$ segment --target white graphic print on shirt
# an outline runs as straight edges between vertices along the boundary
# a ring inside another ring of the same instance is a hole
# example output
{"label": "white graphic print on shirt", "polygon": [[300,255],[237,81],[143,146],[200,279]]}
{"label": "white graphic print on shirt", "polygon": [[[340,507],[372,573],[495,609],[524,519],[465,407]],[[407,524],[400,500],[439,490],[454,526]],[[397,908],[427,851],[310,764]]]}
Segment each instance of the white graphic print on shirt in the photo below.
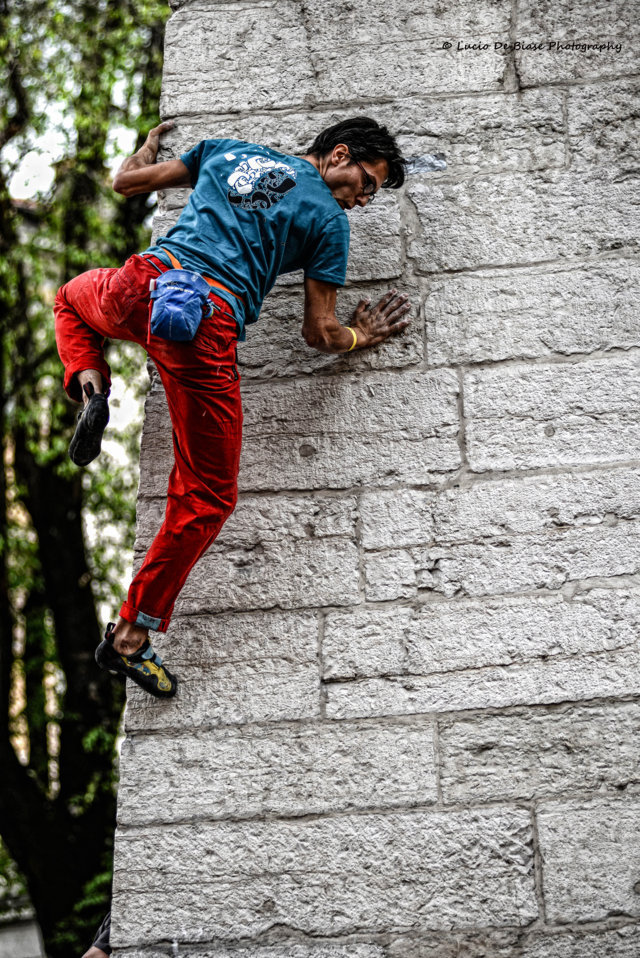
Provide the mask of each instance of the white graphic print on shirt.
{"label": "white graphic print on shirt", "polygon": [[250,210],[267,209],[282,199],[284,195],[296,185],[297,171],[287,164],[262,157],[243,154],[241,161],[227,179],[230,188],[227,194],[229,202],[234,206]]}

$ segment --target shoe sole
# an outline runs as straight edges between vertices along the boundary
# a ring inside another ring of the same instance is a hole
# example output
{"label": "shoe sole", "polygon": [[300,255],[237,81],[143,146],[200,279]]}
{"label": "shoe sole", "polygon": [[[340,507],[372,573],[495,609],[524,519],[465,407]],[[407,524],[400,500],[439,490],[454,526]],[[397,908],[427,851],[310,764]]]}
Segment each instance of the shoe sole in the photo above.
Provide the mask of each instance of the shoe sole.
{"label": "shoe sole", "polygon": [[[100,454],[103,435],[105,429],[109,421],[109,411],[106,397],[102,400],[95,401],[95,397],[92,397],[80,416],[75,432],[69,447],[69,455],[74,464],[81,466],[86,466]],[[98,397],[103,394],[94,394]]]}

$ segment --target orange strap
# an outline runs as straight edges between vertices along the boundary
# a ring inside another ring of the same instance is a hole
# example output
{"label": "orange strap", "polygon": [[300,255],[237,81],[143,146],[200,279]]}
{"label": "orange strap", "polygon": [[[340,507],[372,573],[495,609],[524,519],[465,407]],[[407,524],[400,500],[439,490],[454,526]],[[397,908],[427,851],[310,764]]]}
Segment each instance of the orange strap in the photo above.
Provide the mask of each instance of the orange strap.
{"label": "orange strap", "polygon": [[[243,298],[229,289],[220,282],[204,275],[203,278],[211,287],[222,289],[241,301],[244,302]],[[168,257],[172,265],[176,269],[181,269],[183,268],[176,258],[168,249],[160,247]]]}

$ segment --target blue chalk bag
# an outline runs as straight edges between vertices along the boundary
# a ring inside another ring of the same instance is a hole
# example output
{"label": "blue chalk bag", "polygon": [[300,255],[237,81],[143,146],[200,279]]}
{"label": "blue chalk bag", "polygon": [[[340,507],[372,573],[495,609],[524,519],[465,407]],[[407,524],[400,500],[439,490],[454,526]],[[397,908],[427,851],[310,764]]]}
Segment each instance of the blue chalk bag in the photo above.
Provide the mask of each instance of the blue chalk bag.
{"label": "blue chalk bag", "polygon": [[213,304],[209,299],[211,288],[201,275],[193,271],[182,269],[169,269],[150,281],[150,297],[153,304],[150,319],[150,334],[169,340],[178,341],[191,341],[196,334],[203,316],[211,316],[213,312]]}

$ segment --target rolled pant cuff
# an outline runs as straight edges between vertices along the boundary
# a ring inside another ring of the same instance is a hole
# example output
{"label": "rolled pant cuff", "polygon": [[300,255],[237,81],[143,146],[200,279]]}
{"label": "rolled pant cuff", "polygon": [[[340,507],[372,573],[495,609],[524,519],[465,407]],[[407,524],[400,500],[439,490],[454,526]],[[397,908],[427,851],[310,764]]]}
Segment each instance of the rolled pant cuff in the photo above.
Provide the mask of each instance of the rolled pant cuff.
{"label": "rolled pant cuff", "polygon": [[145,628],[160,632],[166,632],[170,622],[170,617],[155,617],[147,614],[125,602],[120,609],[119,615],[124,619],[132,624]]}

